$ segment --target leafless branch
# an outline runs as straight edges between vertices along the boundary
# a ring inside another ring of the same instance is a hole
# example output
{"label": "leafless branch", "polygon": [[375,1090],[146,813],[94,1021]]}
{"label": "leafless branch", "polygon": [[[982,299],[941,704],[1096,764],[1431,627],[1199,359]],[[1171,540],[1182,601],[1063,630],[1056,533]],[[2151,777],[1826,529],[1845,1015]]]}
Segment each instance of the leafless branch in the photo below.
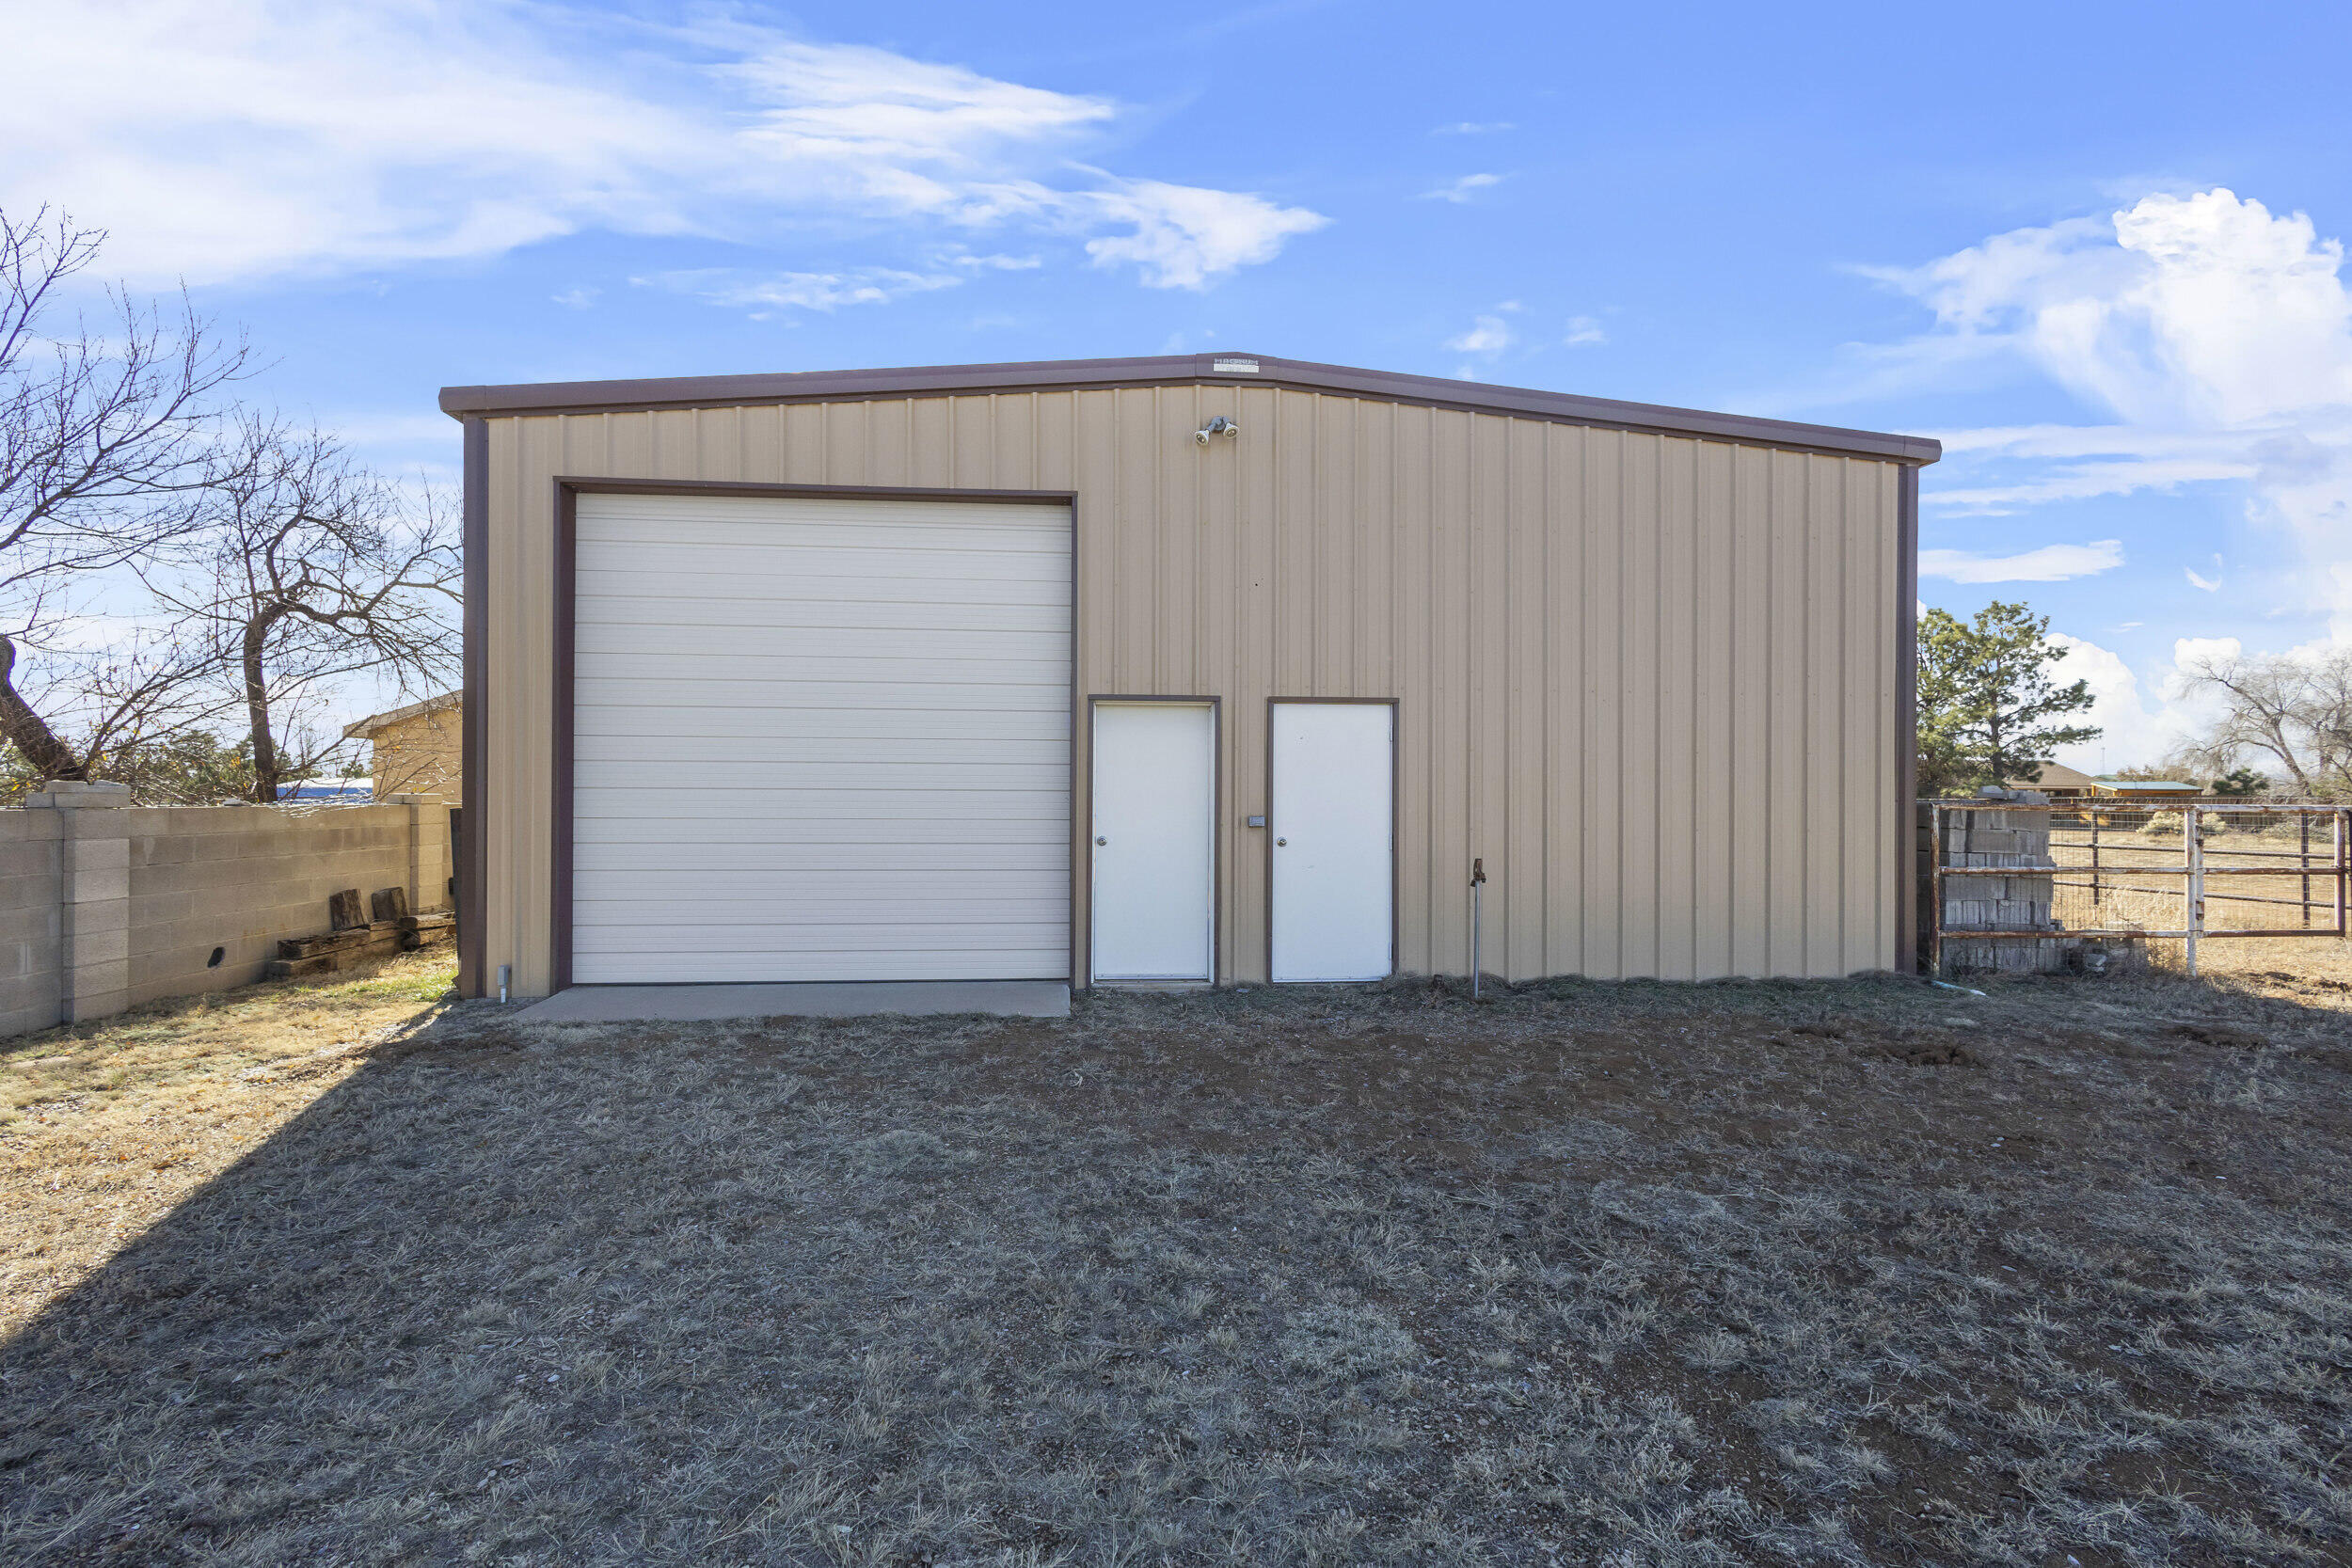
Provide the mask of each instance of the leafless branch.
{"label": "leafless branch", "polygon": [[0,212],[0,730],[33,768],[52,777],[82,777],[85,762],[20,690],[19,655],[52,640],[75,608],[77,587],[129,563],[152,563],[187,541],[203,519],[205,488],[219,472],[214,436],[221,393],[247,371],[248,351],[242,340],[222,341],[182,296],[175,309],[143,306],[123,290],[108,291],[109,327],[102,333],[77,315],[63,332],[51,333],[48,322],[67,280],[89,267],[105,237],[45,208],[20,222]]}
{"label": "leafless branch", "polygon": [[2299,797],[2352,797],[2352,649],[2338,649],[2312,656],[2261,656],[2205,659],[2189,671],[2188,688],[2217,699],[2219,715],[2188,752],[2187,761],[2224,773],[2251,758],[2264,768],[2282,769]]}
{"label": "leafless branch", "polygon": [[329,436],[248,411],[240,415],[215,461],[201,532],[201,564],[195,572],[150,571],[147,579],[160,600],[205,628],[224,668],[234,672],[253,747],[256,800],[275,800],[279,781],[316,763],[314,756],[287,754],[283,708],[359,673],[389,681],[405,694],[419,694],[449,677],[458,652],[449,609],[459,597],[460,567],[454,521],[431,491],[412,513],[389,484],[354,462]]}

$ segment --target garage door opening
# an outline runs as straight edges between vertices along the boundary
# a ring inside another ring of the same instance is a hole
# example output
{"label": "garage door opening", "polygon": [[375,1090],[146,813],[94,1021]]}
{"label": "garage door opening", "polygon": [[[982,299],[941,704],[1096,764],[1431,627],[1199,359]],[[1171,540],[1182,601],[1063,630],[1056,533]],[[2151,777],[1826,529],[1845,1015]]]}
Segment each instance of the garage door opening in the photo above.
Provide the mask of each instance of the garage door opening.
{"label": "garage door opening", "polygon": [[1071,528],[1066,505],[834,497],[583,493],[576,497],[573,545],[569,982],[601,984],[1067,978],[1070,948]]}

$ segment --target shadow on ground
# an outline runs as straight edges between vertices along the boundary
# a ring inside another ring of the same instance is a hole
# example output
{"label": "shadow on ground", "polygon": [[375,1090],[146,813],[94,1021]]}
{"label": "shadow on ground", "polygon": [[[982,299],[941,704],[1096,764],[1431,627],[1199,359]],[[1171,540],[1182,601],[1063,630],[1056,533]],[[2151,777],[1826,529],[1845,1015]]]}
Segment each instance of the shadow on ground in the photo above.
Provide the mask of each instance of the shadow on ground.
{"label": "shadow on ground", "polygon": [[2174,982],[2011,985],[1980,1002],[1891,980],[1813,985],[1533,987],[1483,1008],[1435,988],[1096,999],[1067,1023],[966,1020],[637,1028],[446,1023],[375,1057],[0,1349],[0,1556],[11,1560],[797,1563],[2063,1561],[2343,1560],[2352,1549],[2345,1368],[2352,1355],[2346,1014],[2314,1003]]}

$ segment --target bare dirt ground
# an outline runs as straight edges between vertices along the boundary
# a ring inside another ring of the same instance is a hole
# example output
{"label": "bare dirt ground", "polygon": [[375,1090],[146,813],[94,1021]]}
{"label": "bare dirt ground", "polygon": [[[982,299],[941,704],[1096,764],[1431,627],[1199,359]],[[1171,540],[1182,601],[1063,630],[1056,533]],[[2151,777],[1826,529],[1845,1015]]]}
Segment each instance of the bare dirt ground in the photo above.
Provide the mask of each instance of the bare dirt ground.
{"label": "bare dirt ground", "polygon": [[0,1559],[12,1562],[1412,1563],[2216,1563],[2352,1561],[2352,985],[2335,943],[2292,942],[2260,973],[1999,982],[1981,999],[1899,980],[1693,986],[1553,982],[1476,1006],[1449,987],[1087,999],[1069,1023],[956,1020],[524,1029],[472,1003],[416,1028],[444,976],[421,965],[6,1044],[14,1118],[0,1129],[10,1338],[0,1348]]}

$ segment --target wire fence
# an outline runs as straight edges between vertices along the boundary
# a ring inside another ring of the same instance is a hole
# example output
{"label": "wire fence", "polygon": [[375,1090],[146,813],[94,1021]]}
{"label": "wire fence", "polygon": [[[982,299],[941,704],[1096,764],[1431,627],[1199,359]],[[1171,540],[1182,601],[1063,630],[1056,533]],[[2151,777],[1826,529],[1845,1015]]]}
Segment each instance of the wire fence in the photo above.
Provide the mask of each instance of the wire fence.
{"label": "wire fence", "polygon": [[2304,803],[2258,805],[2207,799],[2160,802],[2098,799],[2040,803],[1989,799],[1925,802],[1922,825],[1931,834],[1922,902],[1930,972],[2098,968],[2114,957],[2171,958],[2194,974],[2201,943],[2220,939],[2345,938],[2347,892],[2352,892],[2352,807]]}

